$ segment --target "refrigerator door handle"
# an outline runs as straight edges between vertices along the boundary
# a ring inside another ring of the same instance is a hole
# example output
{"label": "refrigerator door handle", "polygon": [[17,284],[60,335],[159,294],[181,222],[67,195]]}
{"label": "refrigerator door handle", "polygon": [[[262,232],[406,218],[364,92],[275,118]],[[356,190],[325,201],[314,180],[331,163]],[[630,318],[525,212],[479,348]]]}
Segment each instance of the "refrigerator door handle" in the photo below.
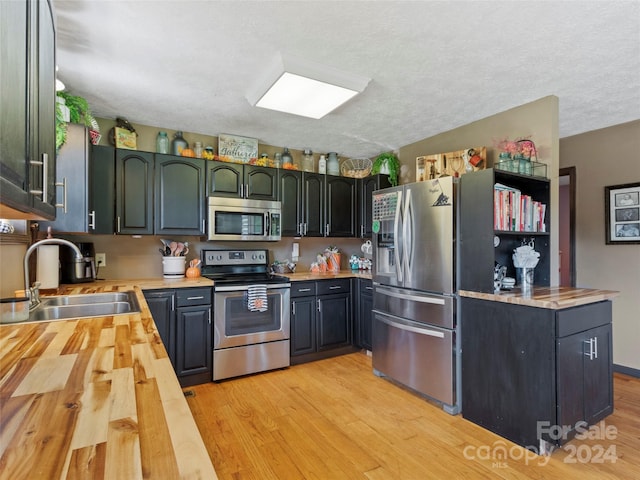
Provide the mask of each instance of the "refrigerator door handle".
{"label": "refrigerator door handle", "polygon": [[444,333],[439,331],[416,327],[402,323],[399,323],[389,319],[389,318],[378,315],[378,320],[394,328],[397,328],[406,331],[418,334],[431,336],[440,338],[444,338]]}
{"label": "refrigerator door handle", "polygon": [[401,264],[403,252],[402,251],[403,249],[401,245],[404,240],[400,241],[401,239],[399,234],[401,229],[404,227],[401,224],[401,212],[402,206],[401,202],[402,196],[398,193],[399,197],[397,203],[394,220],[394,239],[395,245],[394,252],[394,256],[396,275],[398,282],[401,283],[403,282],[403,265]]}
{"label": "refrigerator door handle", "polygon": [[414,245],[413,210],[411,190],[407,188],[407,192],[405,206],[403,231],[404,251],[404,272],[407,279],[412,279],[412,270],[414,253],[413,249]]}
{"label": "refrigerator door handle", "polygon": [[446,301],[442,298],[438,298],[423,296],[419,296],[397,292],[393,290],[377,287],[376,286],[375,293],[385,295],[396,298],[414,301],[417,302],[444,305]]}

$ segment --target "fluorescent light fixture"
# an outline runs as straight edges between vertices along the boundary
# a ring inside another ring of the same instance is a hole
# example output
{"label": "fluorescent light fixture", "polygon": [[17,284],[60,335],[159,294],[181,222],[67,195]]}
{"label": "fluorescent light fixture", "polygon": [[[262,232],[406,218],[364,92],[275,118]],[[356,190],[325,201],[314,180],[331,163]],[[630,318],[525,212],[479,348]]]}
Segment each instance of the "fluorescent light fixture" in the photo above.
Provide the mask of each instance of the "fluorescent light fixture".
{"label": "fluorescent light fixture", "polygon": [[371,79],[365,77],[345,72],[293,56],[279,55],[269,70],[263,74],[247,97],[251,105],[317,119],[320,119],[364,90]]}

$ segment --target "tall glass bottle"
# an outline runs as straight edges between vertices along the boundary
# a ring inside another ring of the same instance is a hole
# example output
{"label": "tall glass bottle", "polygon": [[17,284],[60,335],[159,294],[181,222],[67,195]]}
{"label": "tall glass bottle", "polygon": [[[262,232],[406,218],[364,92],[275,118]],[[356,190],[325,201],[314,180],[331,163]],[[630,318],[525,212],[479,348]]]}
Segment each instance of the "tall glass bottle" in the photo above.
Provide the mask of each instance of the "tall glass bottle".
{"label": "tall glass bottle", "polygon": [[170,153],[169,152],[169,140],[166,132],[160,130],[157,135],[156,144],[156,153],[166,154]]}
{"label": "tall glass bottle", "polygon": [[306,172],[314,172],[314,167],[313,152],[309,149],[304,149],[303,154],[302,166],[302,170]]}
{"label": "tall glass bottle", "polygon": [[172,154],[174,155],[181,156],[182,150],[188,147],[188,143],[183,137],[183,131],[178,131],[174,134],[174,138],[172,142]]}

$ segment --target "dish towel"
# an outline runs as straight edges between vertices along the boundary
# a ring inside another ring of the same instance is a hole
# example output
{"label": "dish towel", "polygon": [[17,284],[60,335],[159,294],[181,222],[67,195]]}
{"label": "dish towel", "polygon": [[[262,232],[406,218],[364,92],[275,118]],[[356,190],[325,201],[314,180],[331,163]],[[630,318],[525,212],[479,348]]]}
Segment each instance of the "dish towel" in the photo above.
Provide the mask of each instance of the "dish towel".
{"label": "dish towel", "polygon": [[256,312],[263,312],[267,311],[268,307],[267,289],[266,285],[250,285],[247,290],[247,307],[249,311]]}

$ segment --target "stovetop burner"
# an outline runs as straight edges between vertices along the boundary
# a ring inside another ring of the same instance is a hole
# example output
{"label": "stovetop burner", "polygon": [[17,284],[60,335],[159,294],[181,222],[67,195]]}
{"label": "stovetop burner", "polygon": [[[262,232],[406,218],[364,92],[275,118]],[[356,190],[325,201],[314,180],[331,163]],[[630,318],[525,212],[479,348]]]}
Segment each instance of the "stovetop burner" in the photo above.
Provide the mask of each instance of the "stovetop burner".
{"label": "stovetop burner", "polygon": [[268,250],[202,250],[201,255],[202,264],[201,271],[202,276],[214,280],[214,284],[223,285],[240,285],[261,284],[287,283],[291,281],[286,277],[269,273]]}

